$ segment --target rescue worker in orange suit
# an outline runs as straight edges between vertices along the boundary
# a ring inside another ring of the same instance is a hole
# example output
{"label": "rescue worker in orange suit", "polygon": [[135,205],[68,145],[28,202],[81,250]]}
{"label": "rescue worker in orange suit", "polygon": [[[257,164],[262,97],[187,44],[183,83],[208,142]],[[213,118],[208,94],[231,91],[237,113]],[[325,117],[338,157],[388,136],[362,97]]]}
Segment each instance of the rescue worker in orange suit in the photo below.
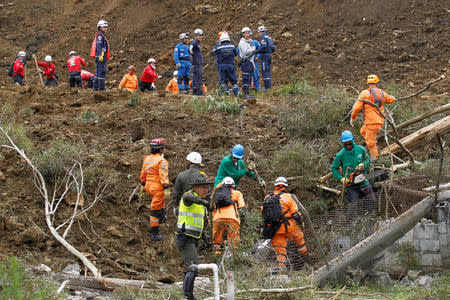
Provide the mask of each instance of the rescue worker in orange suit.
{"label": "rescue worker in orange suit", "polygon": [[353,128],[358,115],[362,108],[364,111],[364,124],[360,131],[361,134],[364,138],[370,153],[371,159],[378,159],[377,138],[377,134],[384,122],[384,117],[380,115],[377,107],[384,113],[384,104],[392,104],[396,99],[379,88],[379,78],[375,75],[369,75],[367,78],[368,89],[362,91],[353,107],[350,120],[350,124]]}
{"label": "rescue worker in orange suit", "polygon": [[[274,181],[275,191],[271,194],[267,195],[264,201],[266,202],[269,197],[276,196],[276,197],[281,205],[281,214],[283,217],[281,224],[271,239],[271,243],[277,256],[278,267],[283,270],[287,265],[287,250],[286,248],[288,239],[296,245],[298,253],[305,262],[308,256],[308,251],[304,240],[304,236],[302,231],[297,223],[301,223],[301,216],[292,195],[286,191],[288,184],[287,179],[283,177],[279,177]],[[264,204],[263,202],[262,211],[264,217]]]}
{"label": "rescue worker in orange suit", "polygon": [[240,191],[234,190],[235,186],[234,180],[230,177],[225,177],[222,181],[216,188],[214,200],[214,209],[212,214],[213,218],[213,243],[215,254],[221,254],[221,247],[225,234],[230,242],[230,247],[235,250],[240,242],[240,232],[241,218],[243,221],[247,208],[247,206],[244,201],[242,193]]}
{"label": "rescue worker in orange suit", "polygon": [[144,159],[140,177],[141,185],[141,194],[144,189],[152,197],[151,208],[150,222],[152,233],[151,237],[153,241],[158,241],[164,239],[164,236],[159,233],[159,224],[165,222],[166,216],[164,207],[165,208],[164,190],[169,187],[169,179],[168,174],[169,166],[168,161],[164,159],[163,155],[165,144],[164,140],[161,138],[155,138],[150,141],[151,155],[146,156]]}
{"label": "rescue worker in orange suit", "polygon": [[156,60],[153,58],[149,58],[147,62],[149,64],[148,65],[144,71],[139,81],[139,89],[142,93],[143,92],[148,89],[150,91],[155,91],[156,89],[155,84],[154,84],[156,79],[161,77],[156,74]]}
{"label": "rescue worker in orange suit", "polygon": [[137,77],[134,73],[135,69],[133,65],[130,65],[128,68],[128,73],[124,75],[124,76],[119,85],[119,89],[124,88],[130,92],[131,93],[133,93],[137,91],[138,89],[138,81]]}
{"label": "rescue worker in orange suit", "polygon": [[178,80],[178,71],[174,71],[173,74],[174,77],[170,80],[166,88],[166,91],[168,91],[173,94],[177,94],[179,93]]}
{"label": "rescue worker in orange suit", "polygon": [[81,70],[82,86],[84,88],[92,88],[93,86],[93,82],[95,75],[92,73],[85,70]]}
{"label": "rescue worker in orange suit", "polygon": [[57,75],[55,71],[55,66],[52,62],[52,58],[50,55],[46,55],[44,59],[44,62],[39,62],[35,59],[36,64],[40,67],[42,67],[45,69],[41,72],[47,77],[45,84],[45,86],[58,86],[57,79]]}
{"label": "rescue worker in orange suit", "polygon": [[110,58],[110,53],[109,44],[106,37],[106,33],[108,28],[108,23],[104,20],[99,20],[97,25],[98,31],[92,43],[91,47],[90,56],[95,59],[96,65],[96,72],[93,86],[93,90],[105,90],[105,83],[107,67],[107,62]]}
{"label": "rescue worker in orange suit", "polygon": [[13,71],[12,75],[14,84],[20,84],[18,85],[23,86],[27,83],[25,82],[24,84],[25,72],[25,68],[26,60],[25,62],[26,53],[23,51],[19,51],[17,57],[17,58],[13,65]]}
{"label": "rescue worker in orange suit", "polygon": [[82,87],[82,85],[81,66],[86,66],[86,65],[85,61],[80,57],[76,55],[78,54],[74,51],[70,51],[69,54],[69,58],[67,62],[68,71],[69,77],[69,86],[72,87]]}
{"label": "rescue worker in orange suit", "polygon": [[[205,84],[202,84],[202,89],[204,94],[206,94],[207,90],[207,88]],[[189,81],[189,86],[192,90],[192,81]]]}

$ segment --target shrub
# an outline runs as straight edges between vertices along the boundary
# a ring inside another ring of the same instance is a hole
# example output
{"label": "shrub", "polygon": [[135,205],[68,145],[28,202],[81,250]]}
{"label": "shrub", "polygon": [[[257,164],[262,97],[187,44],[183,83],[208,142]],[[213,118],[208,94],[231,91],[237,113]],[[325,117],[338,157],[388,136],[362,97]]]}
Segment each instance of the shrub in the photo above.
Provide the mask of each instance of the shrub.
{"label": "shrub", "polygon": [[77,118],[77,121],[80,122],[84,121],[87,122],[98,122],[102,120],[102,117],[89,109],[87,109],[81,116]]}
{"label": "shrub", "polygon": [[202,114],[203,113],[211,111],[227,112],[228,114],[235,115],[239,114],[241,109],[240,104],[237,100],[229,97],[223,96],[217,96],[215,97],[208,95],[205,100],[194,97],[190,100],[183,100],[182,106],[187,108],[193,112]]}
{"label": "shrub", "polygon": [[136,92],[131,95],[130,100],[127,104],[129,107],[135,107],[141,103],[141,100],[137,92]]}

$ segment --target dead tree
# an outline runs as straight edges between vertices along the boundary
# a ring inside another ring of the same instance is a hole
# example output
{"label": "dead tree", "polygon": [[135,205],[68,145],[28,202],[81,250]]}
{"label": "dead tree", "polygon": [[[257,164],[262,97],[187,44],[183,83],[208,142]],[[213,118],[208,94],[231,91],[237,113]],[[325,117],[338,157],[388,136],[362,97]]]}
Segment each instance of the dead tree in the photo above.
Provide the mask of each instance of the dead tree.
{"label": "dead tree", "polygon": [[[4,128],[0,124],[0,130],[6,138],[7,143],[0,146],[11,149],[20,155],[20,156],[32,170],[34,178],[34,184],[44,199],[45,217],[47,225],[52,235],[68,250],[83,262],[83,263],[94,275],[97,279],[101,277],[100,271],[95,266],[88,258],[74,247],[65,239],[70,230],[74,220],[79,216],[85,213],[96,204],[103,194],[107,186],[107,181],[100,181],[95,192],[94,198],[90,204],[83,208],[79,206],[80,201],[84,187],[83,165],[78,161],[73,161],[71,165],[65,169],[65,175],[57,180],[55,182],[53,193],[49,194],[46,181],[40,171],[28,157],[24,151],[17,146]],[[60,214],[58,214],[61,210],[61,203],[71,190],[75,190],[76,200],[73,210],[70,217],[59,224],[57,224]],[[64,230],[62,234],[59,233]]]}

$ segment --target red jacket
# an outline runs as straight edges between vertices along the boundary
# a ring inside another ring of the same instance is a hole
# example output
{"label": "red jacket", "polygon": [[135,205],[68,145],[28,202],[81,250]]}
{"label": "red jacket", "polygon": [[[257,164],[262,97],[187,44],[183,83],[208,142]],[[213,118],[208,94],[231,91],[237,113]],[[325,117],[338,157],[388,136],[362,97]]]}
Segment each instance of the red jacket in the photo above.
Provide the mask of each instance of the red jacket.
{"label": "red jacket", "polygon": [[156,73],[154,68],[150,65],[148,65],[144,71],[140,79],[142,82],[149,83],[154,83],[156,78],[159,76]]}
{"label": "red jacket", "polygon": [[81,57],[77,56],[71,56],[67,62],[68,70],[68,72],[79,71],[81,71],[81,65],[84,66],[86,66],[86,64],[84,60]]}
{"label": "red jacket", "polygon": [[85,70],[81,70],[81,76],[82,80],[88,81],[91,78],[95,76],[94,74]]}
{"label": "red jacket", "polygon": [[51,79],[55,77],[56,77],[55,70],[55,65],[52,63],[47,64],[47,62],[37,62],[37,65],[44,68],[44,70],[43,75],[44,73],[47,77],[47,79]]}
{"label": "red jacket", "polygon": [[20,58],[16,60],[13,66],[13,72],[14,72],[13,76],[19,75],[23,77],[25,77],[25,65],[23,61]]}

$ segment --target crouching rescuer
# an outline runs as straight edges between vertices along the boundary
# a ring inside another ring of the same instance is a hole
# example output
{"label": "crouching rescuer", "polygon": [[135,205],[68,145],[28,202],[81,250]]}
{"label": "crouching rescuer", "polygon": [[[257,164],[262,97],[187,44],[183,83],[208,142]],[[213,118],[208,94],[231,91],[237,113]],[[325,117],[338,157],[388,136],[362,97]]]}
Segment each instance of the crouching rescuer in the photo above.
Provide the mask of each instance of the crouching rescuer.
{"label": "crouching rescuer", "polygon": [[262,216],[264,220],[264,227],[262,233],[265,239],[271,239],[271,243],[277,256],[278,267],[283,270],[287,265],[287,240],[292,241],[296,246],[297,253],[301,256],[304,263],[308,256],[308,251],[304,239],[304,234],[297,223],[301,223],[301,217],[296,204],[291,194],[286,191],[288,184],[287,179],[283,177],[279,177],[274,181],[275,191],[266,196],[262,205]]}
{"label": "crouching rescuer", "polygon": [[204,233],[205,221],[210,203],[206,198],[209,190],[209,185],[213,183],[207,180],[206,174],[199,173],[192,183],[193,188],[184,193],[180,203],[177,224],[177,229],[175,233],[175,244],[182,256],[183,262],[186,268],[185,278],[183,284],[183,292],[186,296],[188,300],[198,299],[193,296],[194,282],[197,275],[196,271],[188,267],[193,264],[199,264],[199,259],[197,250],[198,242]]}
{"label": "crouching rescuer", "polygon": [[141,185],[141,194],[143,189],[152,197],[151,206],[150,224],[152,232],[151,239],[157,241],[164,239],[164,236],[159,233],[159,224],[165,222],[166,218],[165,209],[165,205],[164,190],[169,187],[169,179],[168,175],[169,165],[166,159],[164,159],[163,154],[165,145],[165,141],[161,138],[155,138],[150,141],[151,155],[146,156],[144,159],[140,177]]}

